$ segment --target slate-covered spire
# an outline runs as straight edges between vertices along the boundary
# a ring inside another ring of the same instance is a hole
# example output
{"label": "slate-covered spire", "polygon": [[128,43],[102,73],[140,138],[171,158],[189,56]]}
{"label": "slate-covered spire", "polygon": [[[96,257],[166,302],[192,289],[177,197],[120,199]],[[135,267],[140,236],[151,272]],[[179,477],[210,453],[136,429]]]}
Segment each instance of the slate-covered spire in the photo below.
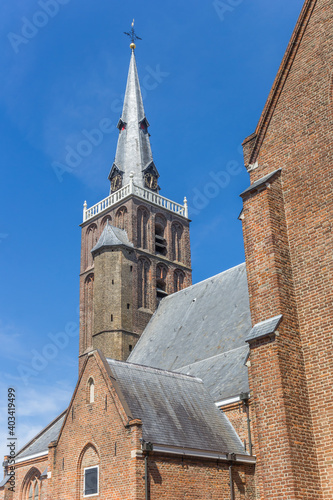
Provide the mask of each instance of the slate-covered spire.
{"label": "slate-covered spire", "polygon": [[118,174],[122,177],[121,183],[122,187],[130,182],[130,173],[133,172],[134,176],[134,183],[143,187],[145,186],[145,174],[153,174],[157,179],[159,175],[153,162],[148,130],[149,124],[145,115],[135,58],[134,47],[132,51],[125,95],[122,114],[118,123],[119,135],[115,160],[113,164],[109,175],[112,191],[117,190],[120,186],[120,181],[112,183],[112,179]]}

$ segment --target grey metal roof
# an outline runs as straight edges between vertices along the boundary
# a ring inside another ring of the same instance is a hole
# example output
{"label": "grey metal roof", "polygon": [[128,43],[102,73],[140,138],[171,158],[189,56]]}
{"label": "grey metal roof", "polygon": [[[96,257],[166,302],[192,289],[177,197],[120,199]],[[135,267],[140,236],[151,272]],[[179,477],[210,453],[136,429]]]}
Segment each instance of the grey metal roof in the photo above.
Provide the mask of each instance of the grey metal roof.
{"label": "grey metal roof", "polygon": [[[248,390],[248,382],[242,356],[246,349],[245,338],[252,326],[251,322],[245,263],[241,264],[204,281],[164,298],[143,333],[127,361],[175,371],[191,366],[194,373],[205,381],[214,395],[221,399],[227,398]],[[227,351],[232,351],[241,347],[245,350],[226,355]],[[214,374],[220,375],[214,382]],[[197,363],[205,359],[206,363]],[[224,357],[219,355],[225,353]]]}
{"label": "grey metal roof", "polygon": [[17,453],[16,459],[20,459],[35,454],[44,452],[48,453],[48,447],[49,443],[57,439],[59,435],[61,427],[65,418],[66,410],[54,420],[46,427],[36,436],[23,448]]}
{"label": "grey metal roof", "polygon": [[116,227],[109,224],[108,220],[107,223],[98,241],[91,251],[93,253],[99,249],[103,247],[107,247],[123,245],[130,247],[133,247],[133,244],[129,242],[128,237],[126,231]]}
{"label": "grey metal roof", "polygon": [[134,184],[144,187],[143,176],[142,171],[151,164],[153,160],[148,131],[141,128],[141,124],[144,120],[147,125],[149,125],[145,119],[145,115],[142,98],[136,63],[134,52],[132,51],[125,94],[121,121],[124,125],[125,129],[120,131],[118,141],[116,155],[114,165],[123,172],[123,185],[129,183],[131,170],[134,173]]}
{"label": "grey metal roof", "polygon": [[2,479],[0,483],[0,487],[1,489],[4,485],[5,487],[5,485],[10,478],[11,476],[9,475],[5,475],[3,479]]}
{"label": "grey metal roof", "polygon": [[239,195],[242,197],[246,194],[250,193],[252,191],[257,189],[262,185],[264,184],[269,180],[276,174],[280,172],[281,172],[282,169],[280,168],[276,170],[258,180],[251,185]]}
{"label": "grey metal roof", "polygon": [[246,338],[246,342],[262,338],[270,334],[273,334],[278,326],[282,319],[282,315],[276,316],[256,324],[250,331]]}
{"label": "grey metal roof", "polygon": [[249,392],[248,369],[244,364],[250,348],[246,345],[235,349],[181,368],[177,370],[182,373],[195,376],[200,377],[209,391],[215,402],[221,401],[235,396],[239,396],[242,392]]}
{"label": "grey metal roof", "polygon": [[120,390],[131,412],[131,417],[141,419],[143,424],[143,439],[159,445],[173,446],[225,453],[245,453],[242,443],[228,420],[222,412],[217,409],[209,393],[200,379],[185,375],[135,364],[107,359],[108,364]]}

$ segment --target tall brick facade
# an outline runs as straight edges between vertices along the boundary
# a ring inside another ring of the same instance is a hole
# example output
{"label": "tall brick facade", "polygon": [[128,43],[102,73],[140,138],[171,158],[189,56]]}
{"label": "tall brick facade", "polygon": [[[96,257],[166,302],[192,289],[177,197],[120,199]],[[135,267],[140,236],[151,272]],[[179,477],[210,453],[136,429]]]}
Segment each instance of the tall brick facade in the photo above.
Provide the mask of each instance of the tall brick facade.
{"label": "tall brick facade", "polygon": [[[251,349],[249,374],[256,416],[255,434],[258,463],[257,471],[260,499],[331,499],[333,495],[333,401],[331,388],[333,376],[332,331],[332,215],[333,211],[332,190],[332,162],[333,156],[332,135],[332,75],[333,37],[332,29],[333,7],[331,0],[306,1],[267,103],[255,133],[244,141],[244,157],[254,188],[243,194],[244,208],[242,216],[252,320],[254,324],[279,314],[284,315],[276,335],[250,342]],[[274,173],[266,182],[264,176]]]}
{"label": "tall brick facade", "polygon": [[[217,412],[212,398],[205,399],[198,378],[174,371],[161,370],[133,363],[118,363],[113,359],[126,360],[162,298],[192,284],[189,221],[185,208],[159,196],[158,173],[153,163],[133,52],[123,113],[118,125],[120,133],[116,158],[110,172],[111,196],[83,213],[80,286],[80,371],[78,383],[67,411],[23,449],[16,466],[16,491],[11,493],[7,475],[0,487],[0,500],[80,500],[90,495],[86,491],[87,470],[97,470],[98,491],[92,494],[94,499],[205,500],[331,500],[333,496],[333,398],[331,387],[333,378],[332,313],[333,240],[332,233],[333,205],[332,193],[333,127],[333,0],[306,0],[257,128],[243,143],[245,163],[252,185],[242,193],[243,209],[240,217],[243,227],[251,316],[253,328],[246,338],[249,348],[247,363],[251,392],[224,400],[223,414]],[[202,434],[209,443],[211,421],[215,432],[213,448],[200,447]],[[175,437],[192,440],[190,445],[178,445]],[[157,439],[153,442],[144,440],[148,429]],[[47,449],[39,442],[53,434]],[[118,228],[112,241],[102,237]],[[191,307],[201,307],[196,295],[191,301]],[[178,391],[183,383],[185,397],[177,399]],[[177,384],[164,385],[166,378],[175,379]],[[167,301],[177,299],[177,294],[162,304],[151,325]],[[133,417],[132,408],[147,419]],[[213,363],[206,366],[218,377]],[[226,436],[225,450],[218,446]],[[39,453],[29,455],[30,446]],[[217,334],[214,325],[208,334]],[[193,407],[195,419],[188,417]],[[188,331],[186,341],[194,339]],[[210,351],[209,361],[217,357]],[[202,322],[207,317],[201,308]]]}

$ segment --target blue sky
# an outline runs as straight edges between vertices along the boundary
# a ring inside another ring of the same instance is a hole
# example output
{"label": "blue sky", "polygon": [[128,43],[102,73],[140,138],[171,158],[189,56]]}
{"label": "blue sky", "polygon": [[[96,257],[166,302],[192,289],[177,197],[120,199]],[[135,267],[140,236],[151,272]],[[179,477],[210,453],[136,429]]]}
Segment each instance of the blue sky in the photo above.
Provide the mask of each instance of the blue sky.
{"label": "blue sky", "polygon": [[[1,28],[2,49],[0,54],[1,74],[0,110],[2,143],[0,245],[3,278],[0,293],[0,338],[1,342],[0,415],[1,454],[5,452],[6,426],[5,402],[8,387],[13,386],[17,392],[17,412],[19,447],[67,406],[77,379],[80,228],[83,201],[87,199],[88,207],[107,196],[109,188],[107,176],[115,154],[117,135],[115,131],[103,135],[102,141],[74,163],[66,163],[66,153],[77,149],[80,142],[107,117],[115,126],[119,118],[130,57],[129,41],[122,31],[128,31],[133,17],[138,35],[144,39],[137,44],[136,55],[139,74],[143,89],[146,114],[150,123],[151,142],[155,162],[160,173],[161,194],[180,203],[186,194],[191,208],[191,230],[193,277],[196,282],[242,262],[244,258],[241,224],[237,218],[241,210],[239,194],[250,182],[243,164],[240,144],[255,128],[302,6],[302,0],[271,2],[264,0],[242,0],[145,2],[104,0],[13,0],[2,5]],[[216,176],[223,180],[222,187],[217,187]]]}

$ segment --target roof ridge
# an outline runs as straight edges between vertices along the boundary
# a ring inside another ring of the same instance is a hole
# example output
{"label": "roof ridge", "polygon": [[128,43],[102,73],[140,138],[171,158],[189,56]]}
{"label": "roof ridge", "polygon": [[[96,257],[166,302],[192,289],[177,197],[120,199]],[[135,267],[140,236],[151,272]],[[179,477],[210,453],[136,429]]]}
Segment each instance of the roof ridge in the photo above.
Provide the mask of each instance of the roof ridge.
{"label": "roof ridge", "polygon": [[[183,289],[173,293],[164,298],[163,301],[164,301],[172,297],[178,295],[176,294],[184,293],[189,290],[190,290],[194,287],[204,283],[217,277],[228,273],[231,271],[235,270],[237,268],[242,266],[246,266],[246,262],[243,262],[221,272],[207,278],[203,280],[193,284]],[[158,310],[159,309],[155,310],[158,311]]]}
{"label": "roof ridge", "polygon": [[202,379],[192,375],[183,374],[175,371],[167,370],[150,366],[148,365],[144,365],[125,361],[115,360],[111,358],[106,358],[107,362],[111,361],[114,364],[116,364],[124,366],[132,366],[135,368],[141,369],[148,370],[152,372],[156,372],[164,374],[168,376],[176,376],[177,378],[181,378],[194,379],[203,384]]}
{"label": "roof ridge", "polygon": [[223,352],[207,358],[205,358],[183,366],[178,368],[177,370],[181,370],[190,366],[192,366],[201,362],[211,360],[222,356],[228,353],[230,353],[237,350],[246,348],[248,346],[245,344],[242,346],[240,346],[236,348],[228,350],[229,351],[223,351]]}

